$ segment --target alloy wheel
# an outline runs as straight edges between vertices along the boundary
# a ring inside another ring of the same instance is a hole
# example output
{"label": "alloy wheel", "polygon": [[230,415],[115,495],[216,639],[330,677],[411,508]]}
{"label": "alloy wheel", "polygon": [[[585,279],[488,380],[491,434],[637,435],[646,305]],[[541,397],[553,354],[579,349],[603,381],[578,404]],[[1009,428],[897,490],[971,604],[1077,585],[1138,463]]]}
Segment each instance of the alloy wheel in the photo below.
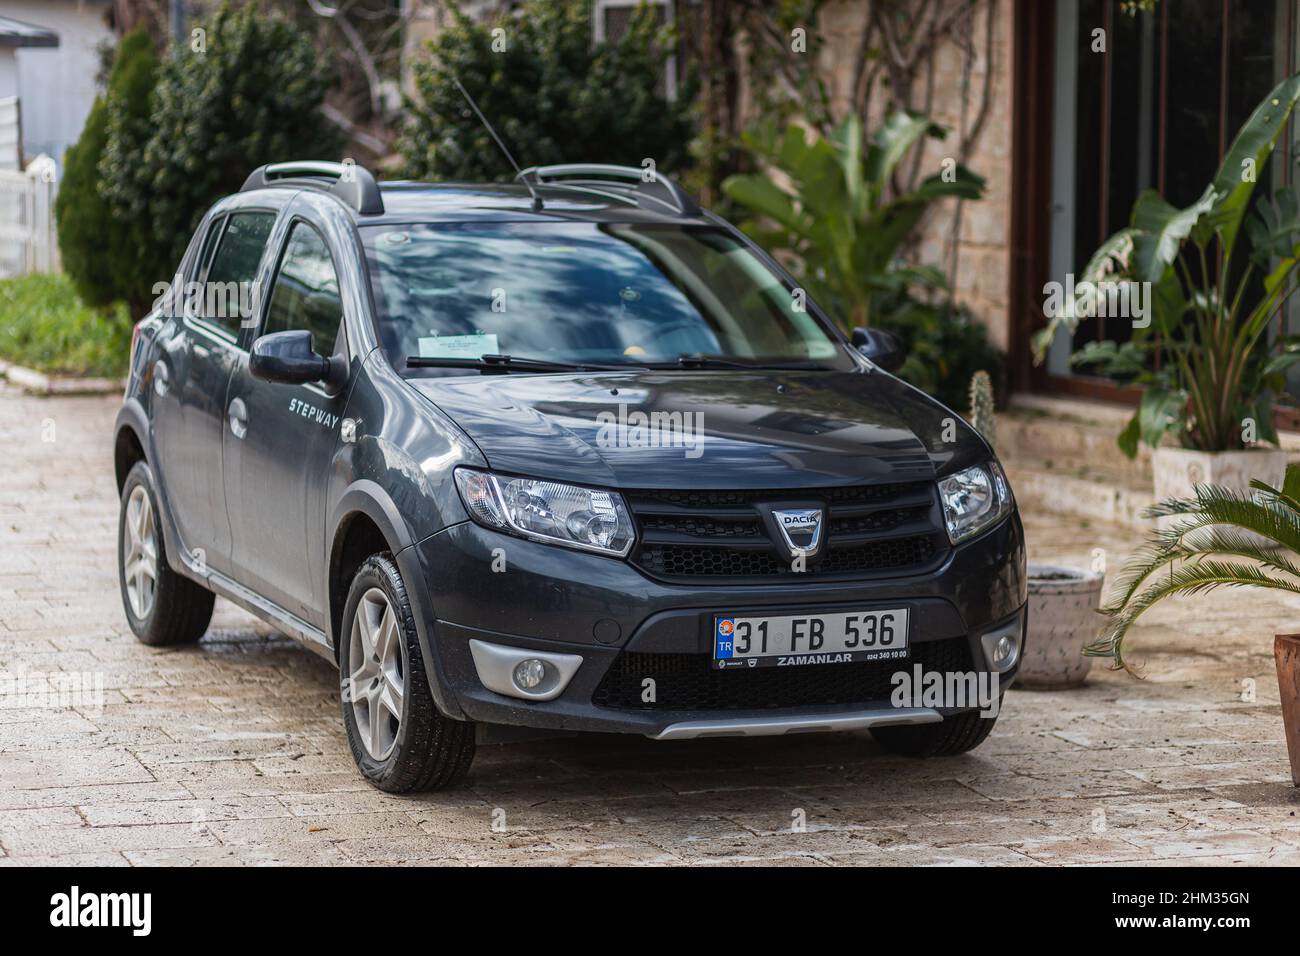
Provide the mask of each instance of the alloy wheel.
{"label": "alloy wheel", "polygon": [[137,485],[132,491],[127,501],[123,542],[123,575],[131,611],[138,620],[146,620],[154,607],[158,575],[158,553],[156,524],[150,498],[144,485]]}
{"label": "alloy wheel", "polygon": [[383,591],[375,586],[364,593],[356,608],[351,629],[348,661],[352,669],[345,684],[345,693],[351,704],[356,727],[367,754],[377,762],[386,759],[395,746],[402,717],[405,680],[398,615]]}

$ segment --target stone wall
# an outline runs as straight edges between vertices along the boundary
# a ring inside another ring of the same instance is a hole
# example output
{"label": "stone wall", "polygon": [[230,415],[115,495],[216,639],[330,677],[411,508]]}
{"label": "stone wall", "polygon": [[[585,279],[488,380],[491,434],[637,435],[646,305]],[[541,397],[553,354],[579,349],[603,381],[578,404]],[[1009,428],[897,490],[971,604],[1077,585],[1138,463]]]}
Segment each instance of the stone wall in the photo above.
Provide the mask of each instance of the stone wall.
{"label": "stone wall", "polygon": [[[992,71],[986,119],[965,163],[987,180],[984,200],[963,203],[958,226],[956,201],[945,201],[923,222],[914,257],[949,274],[956,241],[955,295],[989,328],[993,341],[1005,349],[1008,345],[1011,193],[1013,3],[1008,0],[986,0],[978,7],[972,31],[977,54],[968,78],[963,75],[964,53],[950,42],[935,50],[930,115],[952,131],[945,141],[930,141],[922,156],[923,176],[940,169],[944,159],[953,155],[962,121],[963,87],[968,85],[966,128],[973,124],[987,74]],[[838,0],[824,7],[818,28],[823,41],[820,67],[831,91],[833,109],[840,116],[852,106],[851,87],[870,4],[861,0]],[[991,64],[984,56],[984,37],[990,12],[994,18]],[[868,106],[868,123],[877,123],[885,105],[877,95]]]}

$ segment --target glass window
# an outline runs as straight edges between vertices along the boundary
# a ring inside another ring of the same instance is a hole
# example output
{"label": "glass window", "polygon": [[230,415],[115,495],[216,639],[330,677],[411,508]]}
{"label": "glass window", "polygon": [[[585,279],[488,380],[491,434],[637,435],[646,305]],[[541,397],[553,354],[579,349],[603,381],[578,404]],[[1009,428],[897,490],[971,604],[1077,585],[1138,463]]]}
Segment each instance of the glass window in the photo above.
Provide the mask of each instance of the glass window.
{"label": "glass window", "polygon": [[[1218,170],[1222,154],[1255,107],[1287,71],[1276,37],[1283,26],[1277,14],[1285,6],[1242,0],[1181,0],[1130,17],[1115,0],[1061,0],[1056,9],[1062,20],[1056,53],[1058,63],[1056,108],[1067,111],[1072,139],[1055,143],[1058,184],[1055,215],[1062,227],[1054,233],[1053,278],[1064,282],[1067,271],[1077,275],[1101,242],[1130,222],[1132,206],[1142,191],[1153,188],[1174,206],[1185,207],[1197,199]],[[1133,334],[1131,321],[1093,316],[1080,322],[1073,339],[1053,351],[1050,367],[1055,374],[1094,374],[1068,365],[1068,354],[1091,341],[1128,341]],[[1257,172],[1260,187],[1251,203],[1257,201],[1279,174],[1272,160]],[[1232,268],[1239,273],[1247,259],[1250,237],[1243,231]],[[1105,31],[1106,53],[1097,52],[1098,29]],[[1259,295],[1263,287],[1257,280],[1243,305]]]}
{"label": "glass window", "polygon": [[472,358],[491,353],[568,363],[675,363],[679,356],[699,354],[748,362],[814,362],[841,369],[850,367],[848,358],[791,289],[740,241],[715,227],[638,224],[470,224],[372,226],[361,230],[368,257],[382,343],[395,366],[402,369],[405,357]]}
{"label": "glass window", "polygon": [[199,281],[203,281],[210,263],[217,243],[225,224],[225,216],[218,216],[212,221],[204,238],[199,257],[194,267],[194,277]]}
{"label": "glass window", "polygon": [[207,274],[202,305],[200,312],[206,319],[237,336],[242,321],[251,315],[253,286],[266,242],[276,219],[275,213],[265,212],[231,213]]}
{"label": "glass window", "polygon": [[327,357],[333,354],[342,316],[342,307],[337,274],[324,239],[314,228],[303,222],[298,222],[292,228],[271,297],[264,334],[284,331],[305,329],[312,333],[314,352]]}

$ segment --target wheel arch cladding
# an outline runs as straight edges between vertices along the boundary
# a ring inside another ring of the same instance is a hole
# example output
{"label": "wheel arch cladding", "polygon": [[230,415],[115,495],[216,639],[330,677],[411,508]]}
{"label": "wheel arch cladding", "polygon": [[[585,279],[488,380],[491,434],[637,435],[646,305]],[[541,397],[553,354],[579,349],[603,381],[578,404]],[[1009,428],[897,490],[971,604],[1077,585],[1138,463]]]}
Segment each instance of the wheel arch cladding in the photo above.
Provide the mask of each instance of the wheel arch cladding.
{"label": "wheel arch cladding", "polygon": [[148,422],[138,404],[133,401],[127,401],[120,409],[115,422],[114,443],[114,466],[117,489],[120,494],[125,484],[126,478],[134,464],[139,461],[149,462],[150,458],[147,449]]}
{"label": "wheel arch cladding", "polygon": [[114,444],[114,462],[116,483],[119,495],[123,489],[127,476],[135,464],[140,461],[147,461],[142,442],[132,426],[127,425],[120,428],[117,432]]}
{"label": "wheel arch cladding", "polygon": [[394,555],[412,543],[409,532],[396,507],[378,485],[371,481],[363,480],[353,485],[341,498],[335,510],[328,574],[329,622],[337,659],[343,612],[351,579],[364,560],[372,554],[387,551]]}
{"label": "wheel arch cladding", "polygon": [[344,516],[342,526],[338,529],[332,549],[329,570],[329,609],[331,630],[334,636],[335,656],[337,661],[342,638],[342,620],[352,579],[368,557],[377,553],[394,551],[378,524],[366,512],[356,511]]}

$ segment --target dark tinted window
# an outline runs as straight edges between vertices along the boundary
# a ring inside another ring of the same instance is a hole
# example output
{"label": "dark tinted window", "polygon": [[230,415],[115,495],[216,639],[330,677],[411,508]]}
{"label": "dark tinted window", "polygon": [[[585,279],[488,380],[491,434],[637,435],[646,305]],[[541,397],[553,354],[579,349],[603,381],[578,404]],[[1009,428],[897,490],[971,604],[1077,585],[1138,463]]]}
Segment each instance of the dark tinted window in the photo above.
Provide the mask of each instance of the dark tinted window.
{"label": "dark tinted window", "polygon": [[275,221],[275,214],[267,212],[233,213],[222,235],[206,278],[201,315],[237,335],[242,319],[247,318],[251,307],[253,284],[265,245]]}
{"label": "dark tinted window", "polygon": [[290,330],[306,329],[312,333],[314,350],[318,354],[327,356],[333,353],[342,314],[342,308],[337,275],[326,244],[318,232],[306,223],[300,222],[293,226],[272,293],[264,334]]}

